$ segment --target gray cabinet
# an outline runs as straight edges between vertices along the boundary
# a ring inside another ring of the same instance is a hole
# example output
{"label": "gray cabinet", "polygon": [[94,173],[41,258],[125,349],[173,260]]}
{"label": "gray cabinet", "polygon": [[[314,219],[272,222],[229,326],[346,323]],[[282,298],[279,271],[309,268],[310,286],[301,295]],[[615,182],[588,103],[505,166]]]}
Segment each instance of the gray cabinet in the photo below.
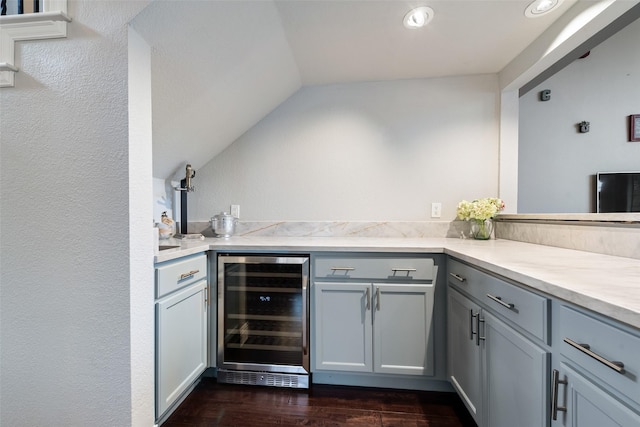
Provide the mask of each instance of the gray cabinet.
{"label": "gray cabinet", "polygon": [[525,426],[547,426],[547,384],[546,379],[548,368],[549,353],[516,331],[510,326],[485,310],[481,314],[484,324],[484,344],[483,375],[485,403],[485,416],[483,425],[495,427],[520,425]]}
{"label": "gray cabinet", "polygon": [[432,326],[437,269],[431,257],[404,257],[376,255],[351,255],[345,256],[314,257],[314,270],[312,316],[312,365],[315,372],[330,371],[400,375],[405,376],[425,376],[434,374],[434,335]]}
{"label": "gray cabinet", "polygon": [[347,371],[354,372],[373,372],[372,319],[371,304],[370,299],[371,285],[358,283],[315,283],[314,287],[315,307],[315,317],[313,321],[316,331],[314,345],[314,358],[315,370]]}
{"label": "gray cabinet", "polygon": [[316,282],[314,286],[315,308],[315,370],[383,373],[407,375],[429,375],[433,373],[433,357],[429,345],[433,304],[433,285],[417,284],[336,283]]}
{"label": "gray cabinet", "polygon": [[483,412],[482,367],[480,337],[477,333],[477,320],[480,313],[480,307],[470,299],[461,294],[453,288],[449,288],[448,297],[448,355],[449,361],[448,366],[449,378],[452,385],[477,423],[482,420]]}
{"label": "gray cabinet", "polygon": [[547,376],[550,353],[537,337],[547,337],[547,300],[457,261],[449,260],[448,317],[448,371],[450,381],[480,427],[508,427],[516,425],[537,426],[546,426],[548,418],[548,397]]}
{"label": "gray cabinet", "polygon": [[620,400],[592,382],[592,377],[588,374],[582,374],[571,368],[564,360],[554,371],[554,379],[551,383],[555,390],[552,409],[554,414],[552,427],[568,426],[573,427],[635,427],[640,426],[640,415],[625,405]]}
{"label": "gray cabinet", "polygon": [[553,427],[568,426],[590,427],[615,426],[633,427],[640,426],[640,383],[638,379],[640,372],[640,333],[611,320],[576,308],[569,305],[558,302],[554,306],[554,348],[558,355],[554,362],[554,367],[551,377],[551,387],[553,391],[551,401]]}
{"label": "gray cabinet", "polygon": [[373,318],[373,346],[374,372],[378,373],[412,375],[433,375],[434,367],[432,350],[433,346],[429,346],[433,310],[434,294],[434,284],[375,284],[371,285],[376,297],[372,308]]}
{"label": "gray cabinet", "polygon": [[156,320],[156,420],[164,415],[186,394],[207,367],[207,303],[207,264],[205,254],[183,258],[156,266],[156,302],[155,306]]}

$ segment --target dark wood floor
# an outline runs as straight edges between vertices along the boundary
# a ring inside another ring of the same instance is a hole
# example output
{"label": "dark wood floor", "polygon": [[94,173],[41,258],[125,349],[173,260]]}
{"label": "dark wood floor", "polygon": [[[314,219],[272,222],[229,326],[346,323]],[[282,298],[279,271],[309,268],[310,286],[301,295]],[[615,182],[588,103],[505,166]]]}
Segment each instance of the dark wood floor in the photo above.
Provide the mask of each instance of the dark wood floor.
{"label": "dark wood floor", "polygon": [[476,427],[462,403],[454,393],[440,393],[338,386],[314,385],[308,390],[223,384],[218,384],[214,378],[205,378],[162,426],[164,427],[207,426],[293,426],[297,425],[312,426],[375,426]]}

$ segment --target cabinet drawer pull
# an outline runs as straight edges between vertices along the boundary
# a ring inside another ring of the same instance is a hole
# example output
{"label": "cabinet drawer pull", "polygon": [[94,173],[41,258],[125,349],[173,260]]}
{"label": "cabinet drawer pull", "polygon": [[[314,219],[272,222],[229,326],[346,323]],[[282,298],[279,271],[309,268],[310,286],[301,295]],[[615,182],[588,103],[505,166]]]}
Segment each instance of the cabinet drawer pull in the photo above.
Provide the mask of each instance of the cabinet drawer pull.
{"label": "cabinet drawer pull", "polygon": [[557,421],[557,414],[559,411],[563,412],[567,412],[566,406],[558,406],[558,388],[559,384],[568,385],[568,380],[559,380],[559,371],[555,369],[552,372],[552,393],[551,397],[552,403],[552,419]]}
{"label": "cabinet drawer pull", "polygon": [[183,280],[192,276],[198,273],[199,273],[200,270],[193,270],[187,273],[182,273],[180,276],[179,280]]}
{"label": "cabinet drawer pull", "polygon": [[339,271],[343,271],[345,272],[355,270],[355,268],[353,267],[331,267],[331,270],[334,272]]}
{"label": "cabinet drawer pull", "polygon": [[415,272],[417,271],[416,268],[392,268],[390,269],[392,270],[394,277],[397,272],[406,272],[406,274],[408,277],[411,272]]}
{"label": "cabinet drawer pull", "polygon": [[596,360],[613,370],[620,374],[625,374],[624,363],[617,361],[611,361],[601,356],[594,352],[590,349],[590,345],[576,342],[568,338],[564,338],[564,342]]}
{"label": "cabinet drawer pull", "polygon": [[466,282],[466,278],[459,275],[455,273],[449,273],[449,275],[455,279],[460,282]]}
{"label": "cabinet drawer pull", "polygon": [[368,286],[365,291],[366,306],[366,310],[370,310],[371,306],[370,292],[370,288]]}
{"label": "cabinet drawer pull", "polygon": [[505,307],[511,310],[515,307],[515,305],[511,303],[508,303],[504,302],[500,296],[494,296],[490,294],[487,294],[487,297]]}
{"label": "cabinet drawer pull", "polygon": [[376,311],[380,311],[380,288],[378,287],[376,287]]}

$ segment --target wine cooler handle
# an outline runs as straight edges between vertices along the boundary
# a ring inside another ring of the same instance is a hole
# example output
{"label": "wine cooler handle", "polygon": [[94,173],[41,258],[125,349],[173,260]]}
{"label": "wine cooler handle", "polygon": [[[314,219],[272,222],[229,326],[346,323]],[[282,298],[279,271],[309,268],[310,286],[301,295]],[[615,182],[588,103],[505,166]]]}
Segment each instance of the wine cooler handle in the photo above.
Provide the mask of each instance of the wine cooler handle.
{"label": "wine cooler handle", "polygon": [[[307,322],[308,322],[308,307],[307,303],[308,299],[308,293],[307,278],[303,276],[302,285],[302,317],[303,321],[302,334],[302,346],[303,355],[306,356],[308,355],[308,346],[307,331],[309,326]],[[308,365],[308,357],[306,360],[306,365]]]}

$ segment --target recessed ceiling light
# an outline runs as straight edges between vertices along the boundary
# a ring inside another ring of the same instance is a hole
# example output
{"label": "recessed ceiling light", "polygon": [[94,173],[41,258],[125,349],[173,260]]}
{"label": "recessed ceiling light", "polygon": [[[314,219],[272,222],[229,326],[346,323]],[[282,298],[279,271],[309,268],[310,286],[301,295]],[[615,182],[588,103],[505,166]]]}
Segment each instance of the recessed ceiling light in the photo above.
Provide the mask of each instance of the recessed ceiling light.
{"label": "recessed ceiling light", "polygon": [[434,13],[433,9],[427,6],[423,6],[410,10],[404,17],[403,22],[405,27],[409,29],[415,29],[423,27],[429,23],[433,19]]}
{"label": "recessed ceiling light", "polygon": [[525,12],[525,16],[531,18],[539,17],[551,11],[561,4],[563,0],[535,0],[526,7]]}

